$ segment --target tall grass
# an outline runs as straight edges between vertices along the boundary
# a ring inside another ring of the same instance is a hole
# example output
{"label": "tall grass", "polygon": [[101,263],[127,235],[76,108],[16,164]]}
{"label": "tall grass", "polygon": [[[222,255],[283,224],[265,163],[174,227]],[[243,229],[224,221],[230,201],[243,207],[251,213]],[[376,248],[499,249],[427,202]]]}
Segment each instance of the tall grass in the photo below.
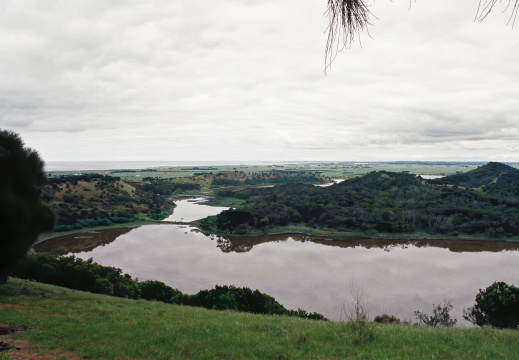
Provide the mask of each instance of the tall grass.
{"label": "tall grass", "polygon": [[0,321],[13,326],[26,326],[27,330],[15,335],[30,341],[41,354],[52,350],[71,351],[84,358],[105,359],[346,359],[515,359],[519,351],[519,331],[473,328],[469,329],[453,328],[430,328],[400,325],[386,325],[370,323],[370,335],[366,338],[359,335],[359,328],[348,323],[315,321],[279,316],[265,316],[234,312],[216,311],[137,300],[122,299],[70,290],[53,286],[11,278],[8,283],[0,286]]}

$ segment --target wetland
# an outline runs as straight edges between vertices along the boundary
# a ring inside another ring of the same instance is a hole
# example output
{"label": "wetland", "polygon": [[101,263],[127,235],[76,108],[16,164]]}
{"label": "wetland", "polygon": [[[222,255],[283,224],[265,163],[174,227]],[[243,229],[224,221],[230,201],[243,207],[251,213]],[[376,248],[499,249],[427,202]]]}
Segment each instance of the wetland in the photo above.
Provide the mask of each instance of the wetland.
{"label": "wetland", "polygon": [[[328,236],[311,236],[298,234],[228,237],[205,234],[193,225],[163,224],[76,233],[44,241],[34,247],[37,252],[48,252],[61,255],[71,254],[83,259],[91,258],[100,264],[117,267],[140,281],[151,279],[161,281],[186,293],[195,293],[200,290],[212,288],[215,284],[248,287],[267,293],[288,308],[298,308],[321,313],[331,320],[340,320],[344,315],[344,308],[350,300],[352,289],[363,294],[363,298],[369,305],[371,317],[384,313],[390,313],[404,320],[413,320],[412,315],[415,310],[430,311],[432,304],[439,304],[445,299],[452,299],[454,306],[453,314],[461,321],[462,309],[473,305],[476,293],[496,281],[515,282],[519,267],[519,243],[500,241],[471,241],[420,239],[409,240],[358,238],[336,238]],[[187,199],[176,202],[177,206],[168,222],[199,218],[226,209],[206,206],[201,199]]]}

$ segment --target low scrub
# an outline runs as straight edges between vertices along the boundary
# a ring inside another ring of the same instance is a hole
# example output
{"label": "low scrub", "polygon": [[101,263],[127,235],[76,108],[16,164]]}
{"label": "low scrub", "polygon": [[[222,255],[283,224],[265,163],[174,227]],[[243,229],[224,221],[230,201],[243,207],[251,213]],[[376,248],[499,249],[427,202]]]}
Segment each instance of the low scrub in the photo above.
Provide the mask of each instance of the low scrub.
{"label": "low scrub", "polygon": [[293,310],[287,309],[272,297],[257,290],[232,286],[222,286],[216,285],[214,289],[201,291],[193,295],[185,294],[159,281],[152,280],[141,282],[132,279],[130,275],[122,273],[121,269],[92,263],[91,259],[85,261],[74,256],[62,257],[45,253],[34,255],[28,255],[22,262],[15,275],[24,279],[31,279],[41,282],[89,292],[125,298],[152,300],[173,304],[180,304],[218,310],[231,310],[261,314],[276,315],[282,315],[319,320],[326,320],[323,315],[316,313],[309,313],[303,309]]}

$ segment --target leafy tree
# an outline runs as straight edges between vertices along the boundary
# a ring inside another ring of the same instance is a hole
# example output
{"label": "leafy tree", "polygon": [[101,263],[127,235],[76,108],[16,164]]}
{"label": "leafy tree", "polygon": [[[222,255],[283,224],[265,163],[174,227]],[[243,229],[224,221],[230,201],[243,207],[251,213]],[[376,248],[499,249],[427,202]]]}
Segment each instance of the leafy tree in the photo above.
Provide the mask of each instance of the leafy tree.
{"label": "leafy tree", "polygon": [[455,326],[457,322],[457,318],[451,318],[450,313],[453,307],[451,300],[446,300],[443,305],[433,305],[433,312],[430,316],[420,311],[415,311],[414,314],[416,318],[419,322],[422,325],[430,327],[451,327]]}
{"label": "leafy tree", "polygon": [[139,287],[141,292],[141,298],[148,300],[155,300],[164,302],[168,303],[176,296],[181,295],[181,292],[168,286],[162,282],[158,281],[149,280],[144,282],[139,283]]}
{"label": "leafy tree", "polygon": [[513,285],[509,285],[503,282],[495,282],[484,290],[480,289],[476,297],[476,304],[468,309],[464,309],[463,313],[463,317],[474,325],[483,326],[489,325],[499,328],[517,328],[519,325],[519,289]]}
{"label": "leafy tree", "polygon": [[18,134],[8,130],[0,130],[0,266],[0,283],[4,283],[15,265],[24,257],[28,249],[36,240],[39,232],[52,229],[53,223],[53,215],[50,209],[42,204],[40,200],[40,187],[45,182],[44,163],[36,151],[26,147]]}

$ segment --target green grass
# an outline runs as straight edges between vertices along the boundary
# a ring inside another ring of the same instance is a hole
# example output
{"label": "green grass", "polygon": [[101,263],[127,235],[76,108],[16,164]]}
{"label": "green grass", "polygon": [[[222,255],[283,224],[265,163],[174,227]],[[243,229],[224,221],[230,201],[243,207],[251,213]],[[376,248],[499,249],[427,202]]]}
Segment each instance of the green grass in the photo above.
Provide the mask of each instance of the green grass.
{"label": "green grass", "polygon": [[204,203],[204,204],[209,206],[224,207],[239,207],[246,203],[246,201],[242,199],[230,197],[214,197]]}
{"label": "green grass", "polygon": [[[247,173],[269,171],[274,169],[278,170],[297,171],[320,171],[323,175],[338,178],[350,178],[357,175],[361,175],[373,171],[387,170],[396,172],[407,171],[414,174],[433,175],[450,175],[458,172],[464,172],[475,169],[479,165],[484,163],[463,163],[465,162],[447,164],[441,163],[409,163],[387,162],[372,162],[368,163],[348,162],[325,163],[313,162],[298,163],[279,165],[242,165],[220,166],[212,166],[213,170],[198,170],[191,167],[181,167],[157,168],[157,172],[149,172],[138,170],[129,173],[119,172],[112,173],[110,170],[92,170],[80,171],[80,173],[95,173],[106,175],[118,176],[123,180],[141,181],[144,177],[157,177],[165,179],[179,178],[193,176],[194,173],[212,173],[232,171],[243,171]],[[61,172],[53,171],[47,172],[50,176],[69,175],[77,173],[79,171],[71,171]],[[205,165],[201,168],[208,168]]]}
{"label": "green grass", "polygon": [[71,351],[84,358],[107,359],[307,359],[514,359],[519,351],[519,331],[474,328],[470,329],[440,329],[401,325],[385,325],[369,323],[365,326],[355,327],[347,323],[315,321],[276,316],[266,316],[232,312],[223,312],[151,302],[122,299],[80,292],[18,279],[10,279],[7,284],[0,285],[0,320],[12,326],[26,326],[27,330],[15,335],[31,342],[39,353],[54,351]]}

